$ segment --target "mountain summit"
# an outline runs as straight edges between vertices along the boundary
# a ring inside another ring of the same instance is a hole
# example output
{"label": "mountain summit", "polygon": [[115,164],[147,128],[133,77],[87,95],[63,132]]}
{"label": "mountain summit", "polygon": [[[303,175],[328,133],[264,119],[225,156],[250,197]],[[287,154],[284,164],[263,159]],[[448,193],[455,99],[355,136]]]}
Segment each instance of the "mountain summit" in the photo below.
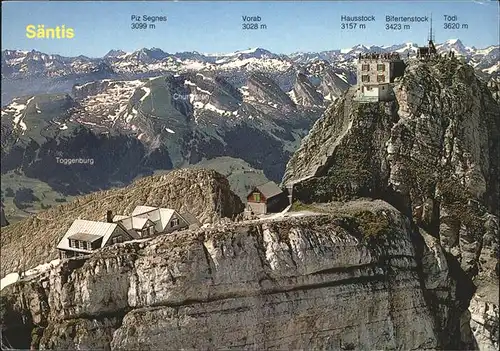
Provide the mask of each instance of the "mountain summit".
{"label": "mountain summit", "polygon": [[106,58],[113,58],[126,54],[126,52],[125,51],[112,49],[103,57]]}
{"label": "mountain summit", "polygon": [[[500,108],[486,85],[476,77],[472,67],[457,60],[438,59],[428,62],[410,60],[403,77],[395,83],[396,101],[363,104],[352,101],[355,87],[330,106],[324,115],[314,126],[288,164],[282,184],[293,186],[293,197],[302,204],[322,203],[364,197],[383,199],[407,215],[418,226],[437,240],[448,255],[446,259],[450,272],[462,287],[455,292],[453,284],[443,288],[451,293],[448,298],[437,297],[436,303],[451,306],[444,300],[457,298],[459,303],[438,317],[443,335],[450,333],[448,328],[455,328],[449,339],[444,340],[445,348],[459,349],[473,346],[460,344],[458,333],[463,336],[471,332],[464,330],[456,316],[464,314],[477,339],[489,347],[498,347],[498,280],[499,194]],[[484,322],[479,305],[490,310],[493,315]]]}

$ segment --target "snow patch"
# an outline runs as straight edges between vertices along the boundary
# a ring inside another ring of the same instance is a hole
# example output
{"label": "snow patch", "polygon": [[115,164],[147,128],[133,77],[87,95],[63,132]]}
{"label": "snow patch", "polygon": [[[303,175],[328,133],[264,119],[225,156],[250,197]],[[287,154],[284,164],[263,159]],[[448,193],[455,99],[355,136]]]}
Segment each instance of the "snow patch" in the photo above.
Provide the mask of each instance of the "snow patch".
{"label": "snow patch", "polygon": [[291,90],[291,91],[287,93],[287,94],[295,104],[298,104],[298,102],[295,92],[295,90]]}
{"label": "snow patch", "polygon": [[487,69],[484,69],[483,72],[488,72],[486,73],[491,74],[500,70],[500,63],[498,63],[494,65]]}
{"label": "snow patch", "polygon": [[[43,273],[59,265],[61,261],[60,259],[56,259],[46,263],[42,264],[28,270],[24,272],[23,277],[35,276]],[[9,285],[16,283],[20,278],[18,273],[14,272],[6,275],[5,277],[1,279],[0,284],[0,290]]]}
{"label": "snow patch", "polygon": [[231,111],[227,111],[225,110],[219,109],[215,106],[209,103],[208,103],[203,107],[206,109],[211,111],[216,112],[222,115],[229,114],[231,114]]}
{"label": "snow patch", "polygon": [[199,70],[203,69],[207,66],[204,62],[188,60],[183,62],[185,70]]}
{"label": "snow patch", "polygon": [[3,278],[0,281],[0,290],[9,285],[13,284],[19,280],[19,274],[17,273],[12,273],[8,274]]}
{"label": "snow patch", "polygon": [[27,127],[25,123],[23,122],[22,118],[24,118],[24,113],[30,101],[32,101],[34,97],[32,97],[27,101],[26,105],[24,104],[19,103],[16,101],[12,102],[5,110],[9,112],[13,112],[14,114],[13,122],[13,126],[15,129],[18,125],[24,132],[27,128]]}
{"label": "snow patch", "polygon": [[336,73],[334,74],[346,83],[348,83],[347,78],[345,72],[344,72],[341,74]]}
{"label": "snow patch", "polygon": [[144,96],[142,96],[140,100],[141,102],[145,100],[150,94],[151,93],[151,89],[147,87],[142,87],[140,88],[146,92]]}
{"label": "snow patch", "polygon": [[248,91],[248,86],[242,86],[239,90],[242,94],[245,98],[246,97],[250,96],[250,93]]}
{"label": "snow patch", "polygon": [[134,108],[132,108],[132,111],[127,115],[126,119],[126,123],[130,123],[130,122],[137,114],[138,113],[136,109]]}
{"label": "snow patch", "polygon": [[83,124],[95,126],[99,126],[98,124],[90,122],[84,121],[80,121],[82,120],[78,121]]}
{"label": "snow patch", "polygon": [[204,90],[198,87],[196,87],[197,90],[208,95],[212,95],[212,93],[210,91]]}

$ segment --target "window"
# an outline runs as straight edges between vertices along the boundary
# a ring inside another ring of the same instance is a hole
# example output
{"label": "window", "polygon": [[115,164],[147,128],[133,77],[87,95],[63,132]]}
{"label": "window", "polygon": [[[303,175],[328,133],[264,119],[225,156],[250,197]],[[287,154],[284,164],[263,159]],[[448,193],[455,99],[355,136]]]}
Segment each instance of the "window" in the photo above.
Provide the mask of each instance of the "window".
{"label": "window", "polygon": [[177,218],[173,218],[175,219],[172,219],[171,223],[171,227],[174,227],[179,225],[179,219]]}
{"label": "window", "polygon": [[85,249],[86,247],[86,243],[83,241],[79,241],[79,248],[81,249]]}
{"label": "window", "polygon": [[370,65],[368,64],[363,64],[362,67],[362,71],[369,71]]}
{"label": "window", "polygon": [[259,202],[261,201],[260,194],[261,193],[255,192],[254,191],[253,196],[255,202]]}
{"label": "window", "polygon": [[384,82],[385,80],[385,75],[378,75],[377,78],[377,82]]}
{"label": "window", "polygon": [[385,71],[385,65],[383,64],[377,64],[377,71]]}
{"label": "window", "polygon": [[91,243],[92,242],[87,242],[87,250],[92,250]]}
{"label": "window", "polygon": [[112,244],[120,243],[124,240],[123,239],[121,235],[118,235],[112,238]]}
{"label": "window", "polygon": [[76,244],[74,239],[69,239],[69,246],[72,247],[76,247]]}
{"label": "window", "polygon": [[362,82],[370,82],[370,76],[368,75],[362,75]]}

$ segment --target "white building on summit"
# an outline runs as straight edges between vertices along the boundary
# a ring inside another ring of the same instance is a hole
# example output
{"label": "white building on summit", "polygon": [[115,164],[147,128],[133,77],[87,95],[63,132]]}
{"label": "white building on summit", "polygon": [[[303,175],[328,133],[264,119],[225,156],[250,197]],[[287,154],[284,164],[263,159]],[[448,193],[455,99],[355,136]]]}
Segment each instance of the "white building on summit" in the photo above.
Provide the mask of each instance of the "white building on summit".
{"label": "white building on summit", "polygon": [[389,101],[394,99],[392,84],[395,78],[404,75],[405,64],[398,53],[369,53],[364,55],[360,54],[358,58],[357,71],[357,89],[355,99],[356,101],[365,102]]}

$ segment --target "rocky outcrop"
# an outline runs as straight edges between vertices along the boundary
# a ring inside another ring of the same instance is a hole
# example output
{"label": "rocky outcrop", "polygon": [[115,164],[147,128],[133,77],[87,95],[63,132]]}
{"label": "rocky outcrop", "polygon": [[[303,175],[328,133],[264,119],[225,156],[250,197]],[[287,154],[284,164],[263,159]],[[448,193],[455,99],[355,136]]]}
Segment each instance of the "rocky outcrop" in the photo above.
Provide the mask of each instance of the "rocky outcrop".
{"label": "rocky outcrop", "polygon": [[[66,260],[49,272],[30,281],[22,281],[3,289],[1,294],[3,340],[14,347],[50,349],[75,349],[152,350],[163,344],[167,349],[230,349],[330,349],[341,350],[364,349],[434,349],[442,347],[437,322],[433,316],[426,288],[440,290],[441,279],[447,279],[446,262],[443,256],[431,254],[436,260],[428,259],[422,271],[420,253],[415,250],[412,238],[416,235],[410,221],[391,206],[381,201],[358,201],[322,209],[323,214],[259,223],[233,223],[224,228],[215,227],[166,235],[144,242],[123,243],[99,250],[87,260],[77,259]],[[434,250],[424,244],[426,252]]]}
{"label": "rocky outcrop", "polygon": [[499,322],[499,317],[498,300],[490,302],[484,300],[484,296],[473,295],[475,297],[471,300],[469,308],[470,316],[470,325],[480,351],[491,351],[498,350],[499,346],[498,334]]}
{"label": "rocky outcrop", "polygon": [[0,226],[3,227],[8,225],[10,223],[7,220],[5,215],[3,203],[1,203],[0,208]]}
{"label": "rocky outcrop", "polygon": [[266,75],[262,73],[253,73],[249,78],[247,82],[248,89],[251,93],[258,101],[266,103],[268,102],[275,103],[279,105],[281,109],[291,110],[295,105],[288,95],[280,89],[279,85],[271,79]]}
{"label": "rocky outcrop", "polygon": [[500,87],[499,89],[500,82],[500,78],[498,77],[494,78],[490,78],[487,84],[488,89],[490,90],[494,99],[498,102],[500,102]]}
{"label": "rocky outcrop", "polygon": [[[323,60],[318,60],[312,62],[306,66],[305,72],[309,79],[314,82],[317,90],[328,100],[333,100],[343,95],[350,85],[348,82],[350,77],[349,72],[341,70],[335,67],[327,61]],[[344,76],[345,78],[341,80],[340,76]]]}
{"label": "rocky outcrop", "polygon": [[1,243],[1,275],[16,271],[21,265],[20,254],[26,251],[26,256],[22,258],[24,267],[33,267],[57,258],[56,246],[73,221],[78,218],[82,219],[106,221],[106,211],[110,210],[115,214],[130,214],[136,205],[144,205],[173,208],[181,212],[190,212],[202,223],[212,223],[218,220],[220,216],[232,218],[244,210],[240,199],[230,189],[227,179],[217,172],[210,170],[183,169],[171,172],[167,174],[143,178],[124,188],[103,191],[76,198],[73,202],[51,209],[10,225],[2,230]]}
{"label": "rocky outcrop", "polygon": [[[389,102],[362,104],[352,100],[354,90],[350,91],[329,108],[322,119],[317,122],[289,163],[283,180],[284,184],[294,184],[293,195],[296,200],[307,203],[347,199],[362,196],[385,199],[412,218],[415,223],[437,239],[451,261],[458,263],[449,269],[463,284],[474,283],[464,296],[450,297],[468,304],[475,288],[482,289],[485,284],[487,300],[494,300],[490,295],[498,295],[498,285],[491,282],[498,280],[498,255],[499,175],[500,133],[499,106],[484,83],[475,77],[473,68],[456,60],[438,59],[427,62],[411,60],[403,76],[394,86],[396,100]],[[493,339],[498,339],[498,320],[495,327],[487,327],[496,335]],[[456,309],[454,319],[461,319]],[[470,316],[471,326],[475,317]]]}
{"label": "rocky outcrop", "polygon": [[301,73],[298,73],[296,79],[293,91],[294,96],[297,103],[298,104],[310,107],[320,106],[323,105],[323,96],[319,94],[311,83],[305,75]]}

